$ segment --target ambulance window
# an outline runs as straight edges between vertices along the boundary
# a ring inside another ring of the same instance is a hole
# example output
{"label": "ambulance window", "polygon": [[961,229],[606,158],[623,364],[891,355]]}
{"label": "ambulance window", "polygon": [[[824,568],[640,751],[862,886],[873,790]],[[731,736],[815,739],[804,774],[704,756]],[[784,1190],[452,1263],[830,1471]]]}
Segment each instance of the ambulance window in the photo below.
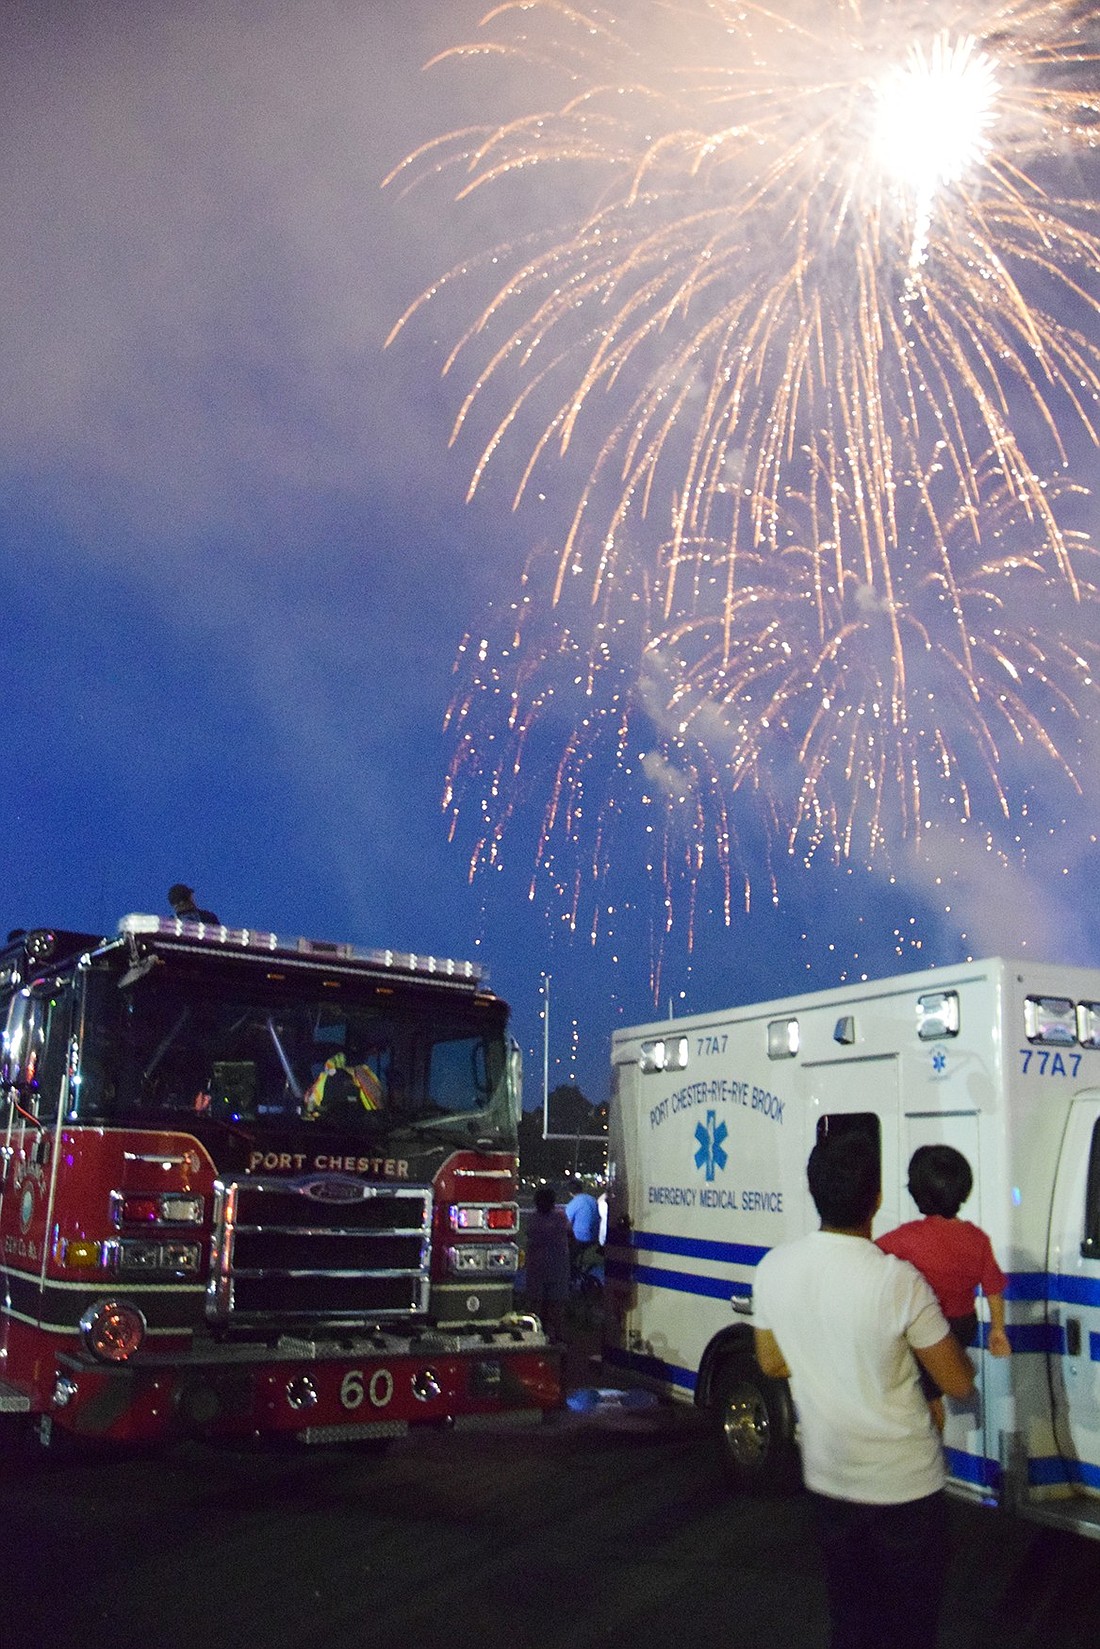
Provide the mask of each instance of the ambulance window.
{"label": "ambulance window", "polygon": [[1093,1126],[1086,1186],[1084,1236],[1081,1247],[1083,1257],[1100,1258],[1100,1120]]}
{"label": "ambulance window", "polygon": [[1077,1031],[1078,1041],[1085,1047],[1100,1047],[1100,1003],[1089,1001],[1082,1001],[1077,1004]]}
{"label": "ambulance window", "polygon": [[1027,996],[1024,1001],[1025,1033],[1028,1042],[1058,1045],[1072,1045],[1076,1042],[1077,1028],[1075,1005],[1071,1000],[1051,997]]}

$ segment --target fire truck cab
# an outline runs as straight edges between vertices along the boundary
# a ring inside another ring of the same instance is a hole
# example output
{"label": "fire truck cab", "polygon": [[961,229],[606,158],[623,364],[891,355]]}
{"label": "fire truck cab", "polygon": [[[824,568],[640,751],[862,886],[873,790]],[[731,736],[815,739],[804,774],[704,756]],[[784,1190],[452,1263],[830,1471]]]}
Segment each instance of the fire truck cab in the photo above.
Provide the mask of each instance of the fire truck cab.
{"label": "fire truck cab", "polygon": [[521,1075],[505,1003],[489,991],[477,965],[156,916],[129,915],[111,938],[55,929],[13,934],[0,959],[0,1417],[32,1416],[44,1443],[63,1433],[109,1441],[291,1437],[305,1443],[385,1439],[418,1424],[482,1424],[502,1417],[536,1419],[561,1404],[560,1357],[535,1319],[512,1309],[518,1246],[516,1133]]}

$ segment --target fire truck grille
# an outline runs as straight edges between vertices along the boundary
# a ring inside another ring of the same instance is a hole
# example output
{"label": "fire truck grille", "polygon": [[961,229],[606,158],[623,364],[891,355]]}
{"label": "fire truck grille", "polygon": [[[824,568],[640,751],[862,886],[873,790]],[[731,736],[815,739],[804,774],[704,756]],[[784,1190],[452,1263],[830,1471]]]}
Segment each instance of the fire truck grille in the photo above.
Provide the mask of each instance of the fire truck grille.
{"label": "fire truck grille", "polygon": [[431,1195],[425,1188],[380,1186],[340,1176],[315,1176],[299,1180],[256,1178],[219,1185],[215,1190],[211,1272],[207,1298],[208,1317],[223,1325],[257,1326],[289,1318],[349,1324],[423,1316],[428,1308]]}

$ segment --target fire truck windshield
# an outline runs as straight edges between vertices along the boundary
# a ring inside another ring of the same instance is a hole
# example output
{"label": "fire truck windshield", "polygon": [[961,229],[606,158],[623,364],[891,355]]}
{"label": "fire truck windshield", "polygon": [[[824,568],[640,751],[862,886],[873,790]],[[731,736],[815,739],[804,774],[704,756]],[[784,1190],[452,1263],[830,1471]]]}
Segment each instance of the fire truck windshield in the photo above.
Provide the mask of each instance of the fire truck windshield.
{"label": "fire truck windshield", "polygon": [[446,1129],[448,1120],[479,1120],[479,1126],[511,1128],[510,1071],[504,1005],[491,998],[429,996],[417,985],[333,990],[316,974],[276,980],[252,970],[198,970],[168,965],[120,989],[117,975],[104,969],[88,976],[81,1048],[78,1112],[81,1118],[148,1122],[158,1115],[178,1121],[183,1114],[228,1122],[298,1121],[369,1132],[409,1125]]}

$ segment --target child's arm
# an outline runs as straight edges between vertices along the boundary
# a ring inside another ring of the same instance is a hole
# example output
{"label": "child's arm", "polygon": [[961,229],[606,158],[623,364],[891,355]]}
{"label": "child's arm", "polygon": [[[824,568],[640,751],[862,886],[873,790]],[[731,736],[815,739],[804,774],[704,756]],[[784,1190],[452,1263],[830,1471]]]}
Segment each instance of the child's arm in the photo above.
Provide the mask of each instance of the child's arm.
{"label": "child's arm", "polygon": [[987,1295],[989,1307],[991,1323],[988,1339],[988,1349],[994,1357],[1008,1357],[1011,1353],[1011,1346],[1005,1328],[1005,1310],[1003,1293]]}

